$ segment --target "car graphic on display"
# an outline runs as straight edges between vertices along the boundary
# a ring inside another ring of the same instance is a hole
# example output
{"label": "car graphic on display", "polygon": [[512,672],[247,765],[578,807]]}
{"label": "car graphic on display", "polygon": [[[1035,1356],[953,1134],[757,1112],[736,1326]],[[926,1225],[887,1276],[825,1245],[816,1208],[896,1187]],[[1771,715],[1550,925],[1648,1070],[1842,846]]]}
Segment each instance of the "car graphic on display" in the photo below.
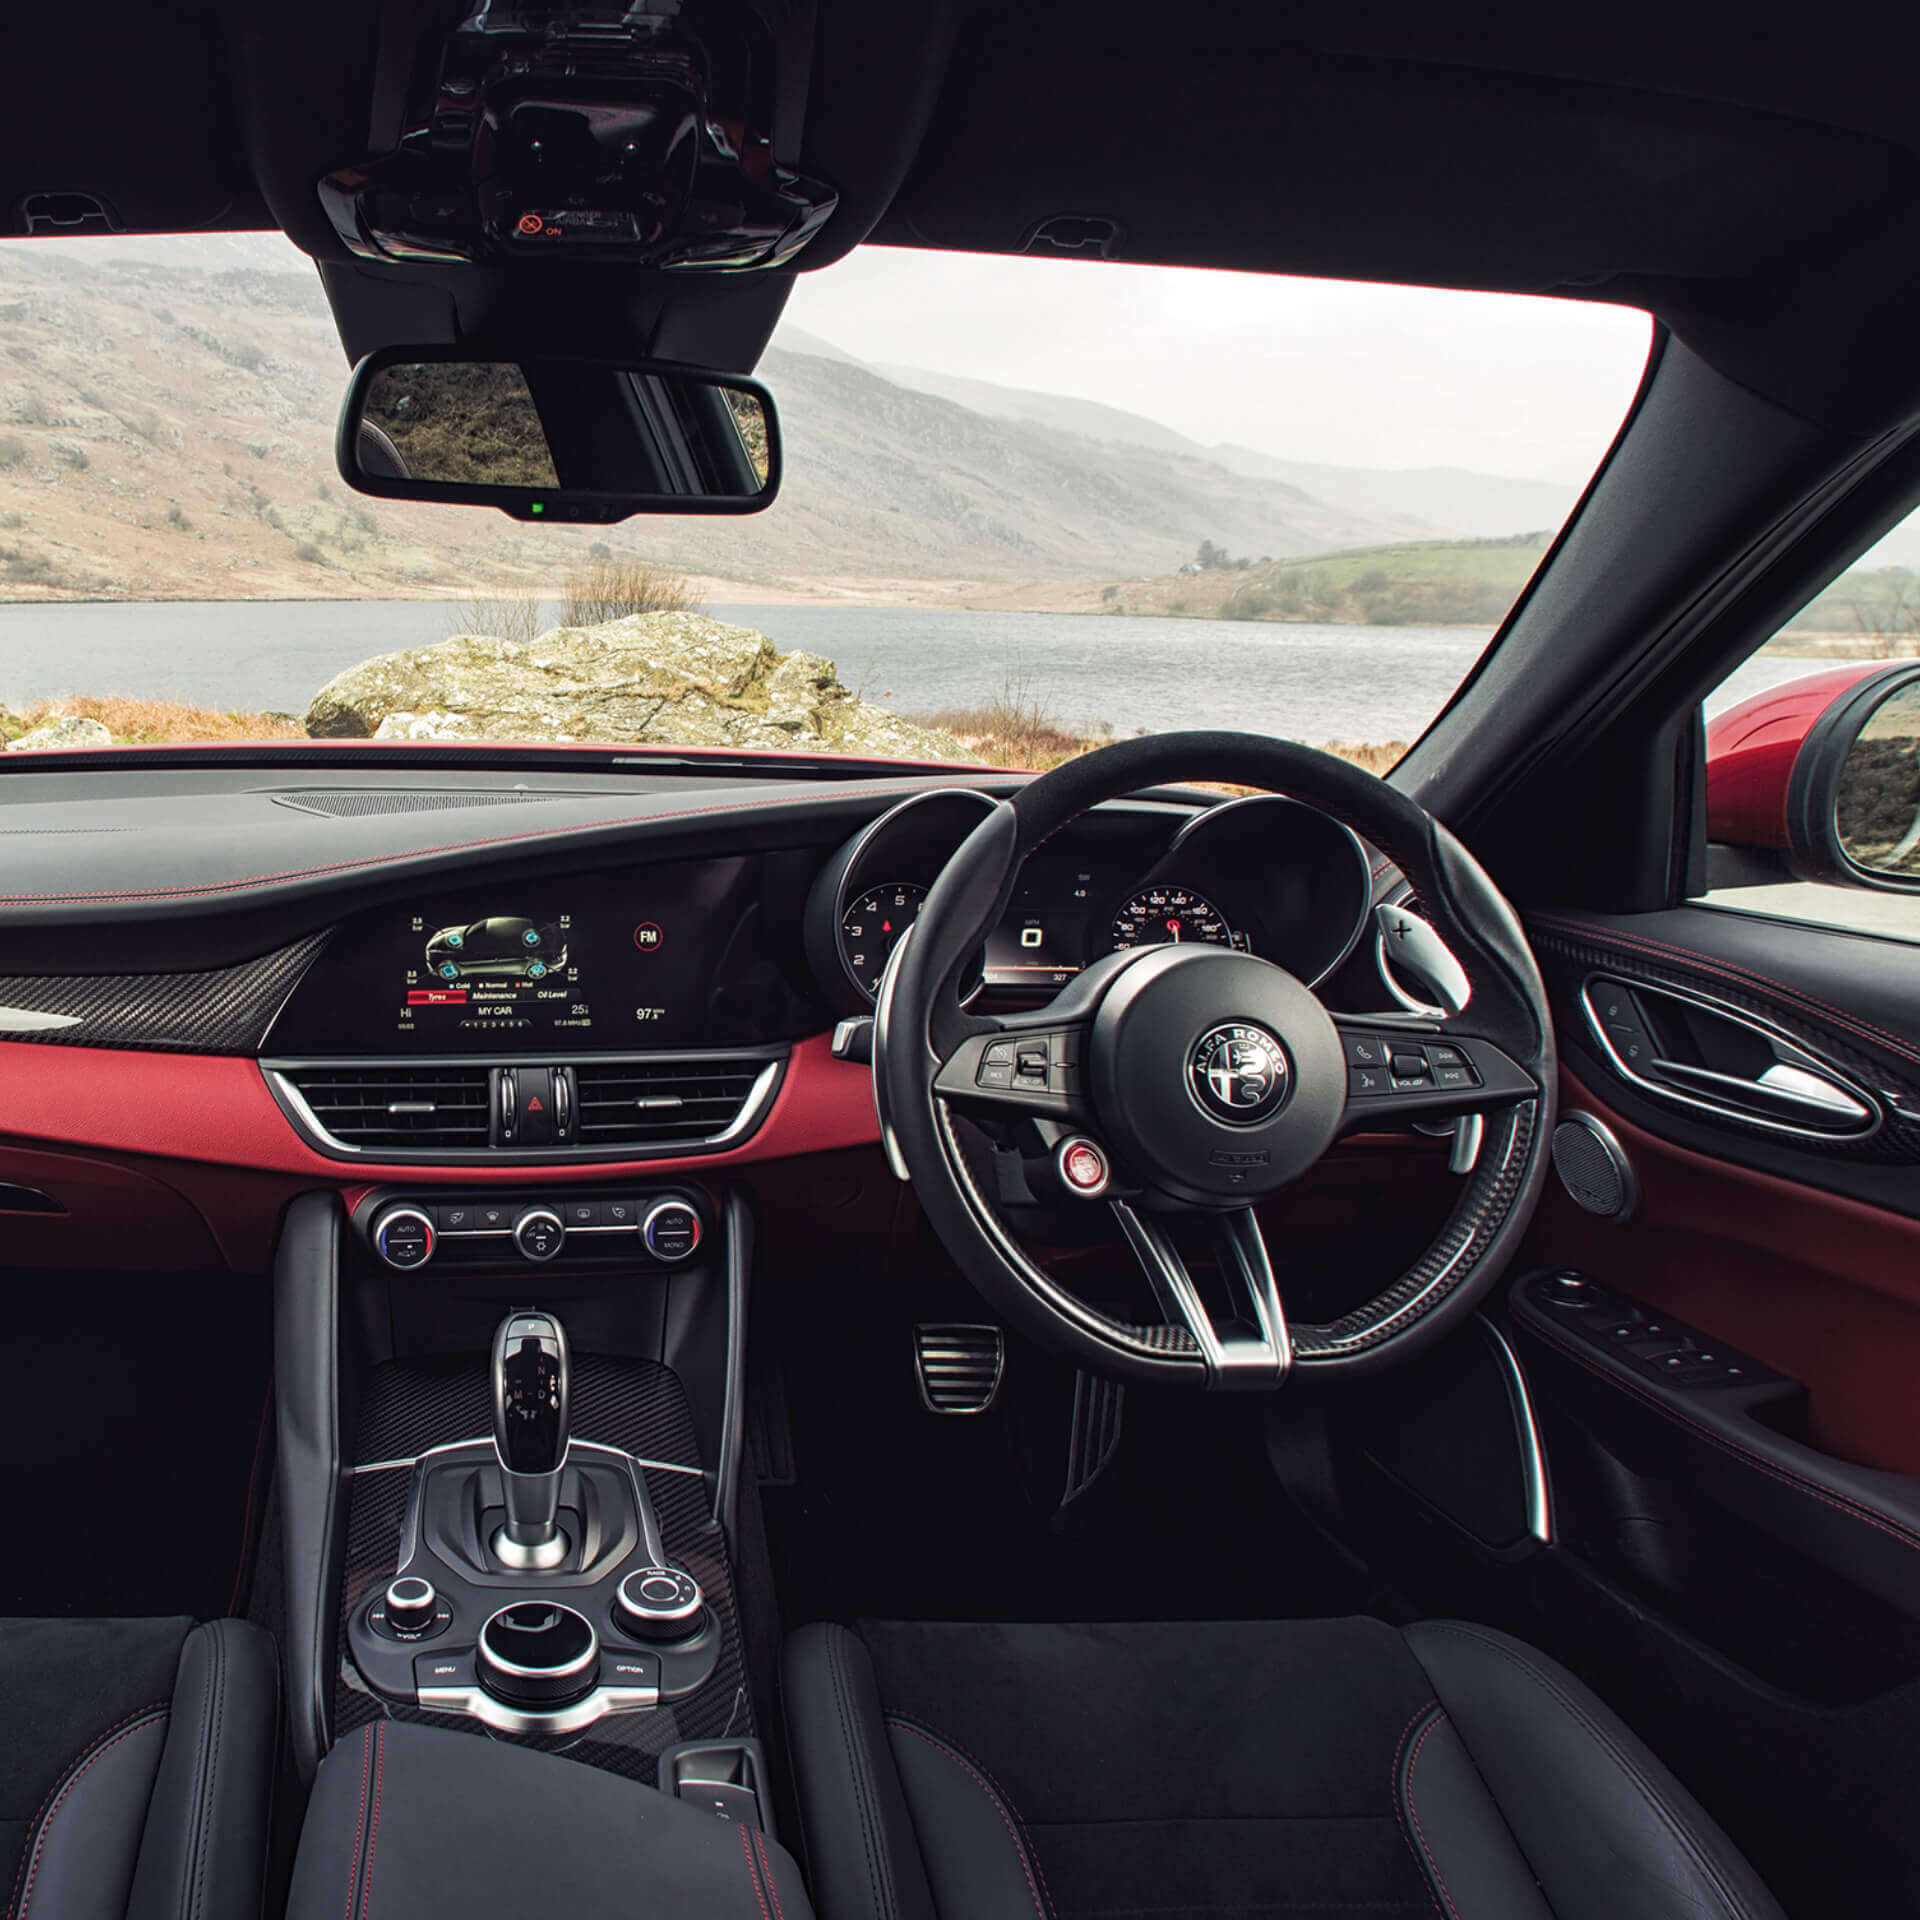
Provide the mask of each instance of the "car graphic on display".
{"label": "car graphic on display", "polygon": [[426,968],[437,980],[524,978],[538,980],[565,968],[568,957],[564,934],[558,926],[515,916],[498,916],[461,926],[441,928],[430,937],[426,946]]}

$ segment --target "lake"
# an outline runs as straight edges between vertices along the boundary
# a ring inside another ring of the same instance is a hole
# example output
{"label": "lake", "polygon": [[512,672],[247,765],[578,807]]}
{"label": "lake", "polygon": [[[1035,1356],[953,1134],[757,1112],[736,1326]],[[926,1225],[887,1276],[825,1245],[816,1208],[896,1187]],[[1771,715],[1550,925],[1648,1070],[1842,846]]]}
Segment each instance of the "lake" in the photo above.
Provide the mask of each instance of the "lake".
{"label": "lake", "polygon": [[[1484,629],[1341,626],[867,607],[715,605],[711,614],[765,631],[781,649],[803,648],[833,658],[846,684],[902,713],[980,704],[1010,686],[1046,706],[1062,724],[1127,733],[1187,726],[1265,731],[1312,743],[1411,740],[1427,725],[1483,650],[1490,634]],[[239,711],[299,712],[332,675],[372,655],[443,640],[458,626],[457,608],[447,602],[342,602],[92,603],[0,606],[0,702],[15,706],[65,694],[125,694]],[[1819,662],[1768,658],[1746,663],[1708,709],[1816,668]]]}

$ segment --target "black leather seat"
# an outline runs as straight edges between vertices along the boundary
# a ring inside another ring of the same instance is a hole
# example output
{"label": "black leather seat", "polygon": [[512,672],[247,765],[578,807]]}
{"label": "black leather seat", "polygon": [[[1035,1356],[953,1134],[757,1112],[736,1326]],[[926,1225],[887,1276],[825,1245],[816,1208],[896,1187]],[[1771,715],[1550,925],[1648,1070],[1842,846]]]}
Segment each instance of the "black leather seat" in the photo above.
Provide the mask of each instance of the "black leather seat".
{"label": "black leather seat", "polygon": [[1297,1915],[1482,1920],[1777,1920],[1779,1908],[1713,1821],[1616,1716],[1567,1671],[1520,1642],[1481,1626],[1436,1621],[1400,1630],[1366,1619],[1240,1623],[997,1626],[889,1623],[807,1627],[788,1644],[785,1702],[815,1903],[822,1920],[1043,1920]]}
{"label": "black leather seat", "polygon": [[0,1621],[0,1849],[10,1850],[8,1920],[258,1920],[262,1906],[279,1705],[278,1659],[271,1636],[241,1621],[225,1620],[197,1627],[183,1619]]}

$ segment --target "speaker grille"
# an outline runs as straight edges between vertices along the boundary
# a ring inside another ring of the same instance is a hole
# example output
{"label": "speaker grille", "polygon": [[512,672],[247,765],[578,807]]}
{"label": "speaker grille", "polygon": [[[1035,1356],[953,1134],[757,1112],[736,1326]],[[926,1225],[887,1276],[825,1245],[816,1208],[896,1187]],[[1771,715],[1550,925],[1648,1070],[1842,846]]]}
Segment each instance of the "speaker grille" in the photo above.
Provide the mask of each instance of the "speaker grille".
{"label": "speaker grille", "polygon": [[1557,1174],[1570,1197],[1585,1210],[1603,1218],[1622,1220],[1632,1212],[1635,1190],[1630,1164],[1611,1130],[1588,1114],[1571,1114],[1562,1119],[1553,1132],[1552,1157]]}

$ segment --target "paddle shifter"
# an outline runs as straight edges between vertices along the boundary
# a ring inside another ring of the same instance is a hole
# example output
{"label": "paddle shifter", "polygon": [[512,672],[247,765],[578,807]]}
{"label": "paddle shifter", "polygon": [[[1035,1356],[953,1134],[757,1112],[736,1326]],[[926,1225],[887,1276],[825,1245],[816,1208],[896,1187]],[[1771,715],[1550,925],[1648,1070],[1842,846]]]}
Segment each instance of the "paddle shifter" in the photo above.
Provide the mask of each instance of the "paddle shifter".
{"label": "paddle shifter", "polygon": [[491,1351],[491,1381],[494,1441],[505,1490],[505,1521],[490,1543],[499,1562],[518,1571],[556,1567],[567,1555],[568,1543],[557,1522],[561,1477],[567,1454],[569,1433],[570,1361],[566,1338],[559,1320],[552,1314],[533,1310],[510,1313],[497,1328]]}

